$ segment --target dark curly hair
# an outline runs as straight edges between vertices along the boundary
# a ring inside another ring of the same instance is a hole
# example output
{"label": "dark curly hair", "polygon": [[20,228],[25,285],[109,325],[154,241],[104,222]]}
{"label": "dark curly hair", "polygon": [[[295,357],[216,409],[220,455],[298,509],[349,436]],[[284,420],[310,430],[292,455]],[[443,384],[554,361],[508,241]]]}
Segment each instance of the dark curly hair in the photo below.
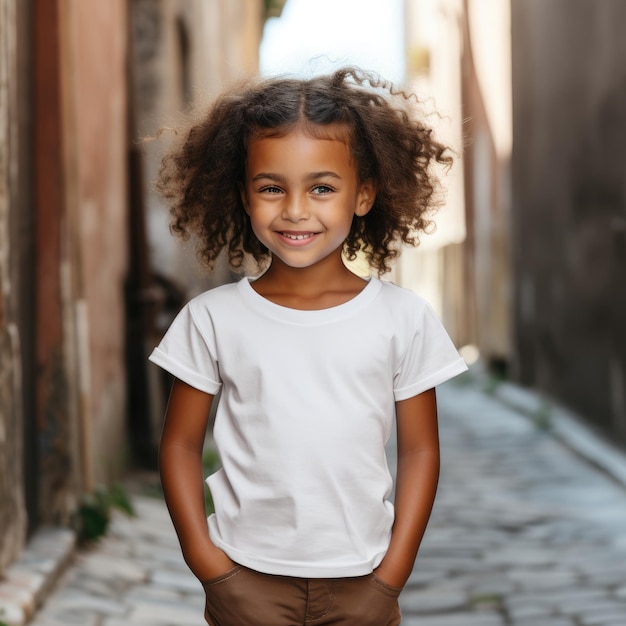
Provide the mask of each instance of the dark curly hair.
{"label": "dark curly hair", "polygon": [[394,89],[392,84],[358,68],[343,68],[329,75],[303,79],[281,77],[247,81],[220,96],[207,113],[194,121],[163,159],[156,185],[171,207],[173,233],[186,237],[193,233],[200,239],[199,256],[211,267],[225,248],[232,267],[241,267],[246,252],[260,264],[269,257],[269,251],[254,235],[240,195],[245,176],[247,148],[252,137],[284,135],[301,123],[314,133],[331,124],[345,124],[359,182],[372,179],[376,188],[376,198],[371,210],[363,217],[355,217],[344,245],[344,254],[352,261],[361,250],[371,266],[381,274],[389,269],[389,262],[398,255],[400,243],[418,245],[420,233],[432,226],[428,216],[439,204],[438,179],[433,167],[438,164],[449,166],[452,160],[447,148],[434,139],[431,128],[410,114],[414,96]]}

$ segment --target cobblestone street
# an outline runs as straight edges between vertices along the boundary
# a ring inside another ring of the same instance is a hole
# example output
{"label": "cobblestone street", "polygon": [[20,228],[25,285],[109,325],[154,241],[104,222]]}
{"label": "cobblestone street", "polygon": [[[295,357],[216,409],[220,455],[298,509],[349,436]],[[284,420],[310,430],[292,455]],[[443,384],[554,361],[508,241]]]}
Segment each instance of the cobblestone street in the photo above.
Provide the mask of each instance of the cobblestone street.
{"label": "cobblestone street", "polygon": [[534,425],[530,419],[511,410],[473,387],[449,386],[439,394],[443,458],[442,480],[435,510],[411,580],[403,595],[405,626],[626,626],[626,490]]}
{"label": "cobblestone street", "polygon": [[[413,574],[401,598],[405,626],[626,626],[626,487],[562,443],[553,433],[537,427],[531,418],[503,404],[495,395],[482,391],[480,384],[467,380],[445,385],[439,392],[443,462],[442,477],[436,507]],[[203,626],[203,597],[199,583],[185,570],[171,525],[162,501],[139,494],[135,499],[137,518],[116,516],[110,533],[96,548],[79,552],[58,586],[31,623],[36,626]]]}

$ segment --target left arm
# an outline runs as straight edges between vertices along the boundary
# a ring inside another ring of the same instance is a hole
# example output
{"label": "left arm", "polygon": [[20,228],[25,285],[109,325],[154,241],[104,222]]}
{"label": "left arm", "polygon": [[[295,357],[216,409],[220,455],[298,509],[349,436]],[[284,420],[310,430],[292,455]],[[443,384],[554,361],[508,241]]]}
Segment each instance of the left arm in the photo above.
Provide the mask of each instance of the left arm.
{"label": "left arm", "polygon": [[415,559],[433,507],[438,482],[440,459],[435,388],[418,395],[396,403],[398,457],[395,502],[395,518],[389,548],[383,560],[374,573],[391,586],[403,587],[412,571]]}

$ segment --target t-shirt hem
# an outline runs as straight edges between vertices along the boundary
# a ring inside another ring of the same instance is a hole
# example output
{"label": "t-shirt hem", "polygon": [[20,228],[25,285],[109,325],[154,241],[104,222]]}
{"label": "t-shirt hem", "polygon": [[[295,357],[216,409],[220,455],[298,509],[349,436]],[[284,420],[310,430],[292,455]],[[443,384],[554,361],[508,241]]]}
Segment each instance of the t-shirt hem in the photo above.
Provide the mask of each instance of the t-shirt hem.
{"label": "t-shirt hem", "polygon": [[174,376],[193,387],[199,390],[212,395],[216,394],[221,388],[222,384],[203,377],[196,372],[187,368],[179,363],[173,360],[157,346],[148,358],[153,363],[167,371]]}
{"label": "t-shirt hem", "polygon": [[212,539],[216,546],[222,550],[235,562],[247,568],[264,574],[302,578],[338,578],[364,576],[371,574],[380,563],[384,555],[381,555],[377,558],[363,562],[346,565],[342,564],[317,565],[269,561],[252,557],[237,550],[219,540]]}
{"label": "t-shirt hem", "polygon": [[459,359],[410,386],[394,390],[394,397],[396,401],[408,399],[435,387],[440,384],[468,370],[468,367],[463,358],[459,356]]}

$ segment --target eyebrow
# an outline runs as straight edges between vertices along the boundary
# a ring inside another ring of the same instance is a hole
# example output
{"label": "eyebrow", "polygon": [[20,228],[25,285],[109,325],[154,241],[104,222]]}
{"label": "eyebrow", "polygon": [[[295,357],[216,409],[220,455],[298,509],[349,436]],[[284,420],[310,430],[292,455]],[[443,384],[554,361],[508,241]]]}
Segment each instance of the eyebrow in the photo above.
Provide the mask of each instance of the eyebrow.
{"label": "eyebrow", "polygon": [[[309,181],[328,177],[341,180],[341,176],[332,171],[321,171],[319,172],[313,172],[306,175],[304,180]],[[252,182],[262,179],[267,179],[282,183],[286,183],[286,178],[280,174],[268,172],[261,172],[252,178]]]}

